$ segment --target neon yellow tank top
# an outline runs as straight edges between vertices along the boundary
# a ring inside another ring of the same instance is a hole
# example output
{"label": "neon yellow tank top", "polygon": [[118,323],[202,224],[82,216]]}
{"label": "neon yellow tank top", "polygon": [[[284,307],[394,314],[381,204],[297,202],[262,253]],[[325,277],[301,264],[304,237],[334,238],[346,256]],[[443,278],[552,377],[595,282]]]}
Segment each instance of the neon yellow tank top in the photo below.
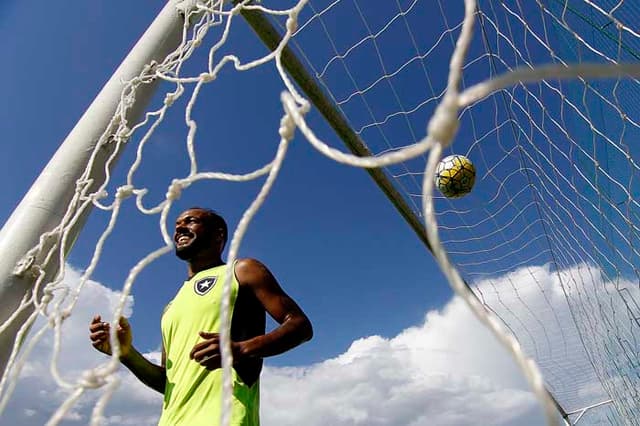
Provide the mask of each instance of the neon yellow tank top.
{"label": "neon yellow tank top", "polygon": [[[199,331],[219,332],[221,319],[220,311],[221,299],[227,265],[221,265],[198,273],[185,282],[173,300],[166,308],[161,321],[162,336],[166,355],[166,371],[167,381],[165,389],[163,408],[159,426],[219,426],[221,410],[222,382],[222,368],[210,372],[189,357],[192,347],[203,340],[199,335]],[[231,419],[231,426],[259,426],[259,380],[250,387],[243,382],[233,369],[233,399]],[[233,273],[231,293],[231,316],[237,298],[239,285]]]}

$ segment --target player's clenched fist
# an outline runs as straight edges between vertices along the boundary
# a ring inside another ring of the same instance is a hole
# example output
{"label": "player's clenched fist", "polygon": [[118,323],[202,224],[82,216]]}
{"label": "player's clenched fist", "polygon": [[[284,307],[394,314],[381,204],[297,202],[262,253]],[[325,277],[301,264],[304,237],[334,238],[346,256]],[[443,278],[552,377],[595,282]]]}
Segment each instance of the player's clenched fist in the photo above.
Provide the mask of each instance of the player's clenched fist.
{"label": "player's clenched fist", "polygon": [[[89,337],[94,348],[108,355],[112,355],[112,350],[110,340],[110,323],[101,321],[101,316],[97,315],[92,319],[89,329],[90,333]],[[132,345],[132,335],[130,326],[126,318],[120,316],[120,318],[117,330],[117,335],[120,345],[120,358],[126,357],[131,349]]]}

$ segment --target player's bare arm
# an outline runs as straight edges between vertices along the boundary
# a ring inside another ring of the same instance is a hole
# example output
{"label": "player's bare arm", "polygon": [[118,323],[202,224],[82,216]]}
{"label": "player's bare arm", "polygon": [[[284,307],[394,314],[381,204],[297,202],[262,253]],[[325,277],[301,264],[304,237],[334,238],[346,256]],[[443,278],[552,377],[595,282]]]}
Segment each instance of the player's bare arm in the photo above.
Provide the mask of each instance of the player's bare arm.
{"label": "player's bare arm", "polygon": [[[164,393],[166,381],[165,360],[164,348],[163,347],[161,365],[159,366],[149,361],[136,350],[132,343],[133,338],[130,326],[126,318],[121,317],[118,325],[117,334],[118,340],[120,344],[120,360],[141,382],[160,393]],[[90,335],[90,339],[94,348],[103,353],[109,355],[113,354],[110,341],[110,331],[111,325],[107,322],[103,322],[100,316],[96,315],[91,322],[89,327]]]}
{"label": "player's bare arm", "polygon": [[[280,325],[272,331],[243,341],[231,343],[234,363],[251,358],[262,358],[280,354],[287,351],[312,338],[313,332],[310,321],[294,300],[285,293],[269,270],[260,262],[254,259],[242,259],[235,264],[235,274],[240,286],[248,288],[262,305],[267,313]],[[195,345],[191,353],[191,358],[209,370],[219,368],[221,364],[220,353],[220,339],[218,333],[209,333],[204,330],[199,335],[204,340]]]}

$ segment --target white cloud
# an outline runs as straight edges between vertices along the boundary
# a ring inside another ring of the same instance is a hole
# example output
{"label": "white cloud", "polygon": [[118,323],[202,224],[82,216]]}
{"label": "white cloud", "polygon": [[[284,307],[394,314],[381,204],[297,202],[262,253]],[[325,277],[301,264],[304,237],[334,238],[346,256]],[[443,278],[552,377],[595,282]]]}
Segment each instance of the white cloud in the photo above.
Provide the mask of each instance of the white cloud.
{"label": "white cloud", "polygon": [[[633,327],[620,294],[611,290],[612,285],[597,268],[583,264],[555,272],[548,265],[524,267],[495,278],[488,278],[476,284],[482,299],[503,319],[518,338],[525,351],[536,359],[551,391],[556,395],[566,411],[570,412],[609,399],[591,363],[607,368],[611,360],[597,354],[597,350],[605,344],[613,355],[617,349],[603,338],[607,335],[608,322],[615,322],[619,335],[624,335],[627,328]],[[621,280],[616,283],[619,288],[628,287],[638,296],[631,283]],[[583,345],[588,345],[592,359],[588,358]],[[582,335],[578,333],[574,317],[582,329]],[[609,334],[611,341],[615,340],[614,334]],[[600,309],[594,309],[594,303]]]}
{"label": "white cloud", "polygon": [[[493,337],[470,313],[459,299],[454,299],[440,310],[427,312],[423,324],[408,328],[393,338],[371,336],[354,341],[349,349],[338,357],[305,367],[287,368],[266,367],[262,379],[262,426],[285,426],[289,425],[324,426],[370,425],[374,426],[471,425],[543,425],[540,408],[510,356],[498,345]],[[520,271],[496,281],[479,283],[484,299],[496,303],[494,289],[511,287],[515,279],[518,283],[519,297],[526,301],[528,308],[517,313],[537,342],[537,352],[549,351],[547,344],[562,345],[563,341],[551,331],[554,323],[568,321],[562,307],[563,295],[557,291],[554,275],[543,267]],[[56,386],[48,371],[52,337],[48,335],[34,350],[11,402],[0,419],[0,423],[18,426],[44,424],[68,393]],[[72,317],[65,324],[64,339],[59,364],[66,380],[77,381],[85,369],[95,367],[106,359],[91,349],[87,339],[87,324],[96,311],[107,312],[114,307],[121,295],[95,282],[90,282],[84,290]],[[118,375],[122,382],[106,408],[104,425],[154,425],[157,421],[161,404],[161,396],[145,387],[125,370]],[[87,424],[96,401],[105,389],[89,392],[75,404],[62,424],[72,425]],[[585,381],[584,393],[598,394],[602,389]],[[555,319],[541,323],[527,313],[529,308],[539,315]],[[539,296],[540,288],[547,289],[546,299]],[[507,291],[498,294],[507,299],[513,296]],[[572,336],[564,334],[565,343]],[[157,362],[158,354],[150,354]],[[502,300],[513,305],[514,300]]]}
{"label": "white cloud", "polygon": [[514,363],[506,352],[497,346],[494,339],[471,315],[459,299],[454,299],[441,311],[430,311],[422,325],[410,328],[391,339],[374,336],[355,341],[345,353],[336,358],[304,368],[267,368],[263,376],[263,424],[268,425],[378,425],[382,426],[401,425],[413,426],[426,425],[537,425],[543,422],[538,405]]}
{"label": "white cloud", "polygon": [[[50,367],[54,337],[50,329],[32,351],[21,373],[21,377],[9,403],[0,417],[0,424],[19,426],[44,425],[69,395],[69,391],[58,386],[51,375]],[[95,281],[88,281],[81,292],[73,313],[62,325],[62,336],[57,366],[62,378],[69,383],[76,383],[81,380],[86,370],[90,370],[108,361],[107,357],[96,352],[91,346],[88,339],[88,325],[94,314],[113,312],[120,301],[121,293],[110,289]],[[122,381],[120,388],[114,395],[107,408],[105,415],[109,418],[123,411],[127,412],[126,416],[134,425],[152,425],[157,423],[161,396],[138,382],[129,374],[123,372],[118,375]],[[104,392],[103,388],[96,391],[90,389],[66,414],[62,424],[75,425],[83,425],[88,424],[95,401]],[[79,281],[80,273],[72,268],[66,267],[65,283],[73,285]],[[129,297],[125,302],[125,315],[130,315],[134,298]],[[40,318],[32,328],[32,333],[47,324]],[[128,424],[125,422],[113,422],[109,424]],[[107,322],[112,319],[104,317]]]}

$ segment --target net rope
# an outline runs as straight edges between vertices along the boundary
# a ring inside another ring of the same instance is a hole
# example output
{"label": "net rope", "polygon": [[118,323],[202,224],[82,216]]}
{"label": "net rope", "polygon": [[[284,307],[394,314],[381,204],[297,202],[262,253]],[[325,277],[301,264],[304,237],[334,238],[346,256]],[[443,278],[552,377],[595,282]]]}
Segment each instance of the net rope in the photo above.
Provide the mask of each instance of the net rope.
{"label": "net rope", "polygon": [[[469,85],[462,95],[461,126],[472,131],[457,137],[451,152],[470,156],[483,165],[482,184],[491,187],[481,198],[451,201],[436,199],[438,219],[446,250],[487,307],[499,316],[541,366],[548,387],[566,411],[576,412],[606,400],[617,407],[606,406],[591,419],[595,423],[627,424],[637,417],[633,379],[625,378],[615,385],[619,377],[635,376],[634,343],[610,344],[614,339],[637,342],[637,296],[632,286],[637,275],[637,223],[634,175],[637,171],[637,156],[629,146],[638,125],[637,106],[624,98],[623,88],[635,94],[637,78],[614,78],[606,90],[591,81],[599,74],[599,65],[637,60],[637,34],[632,25],[638,9],[626,2],[555,1],[551,6],[538,1],[534,7],[518,1],[479,2],[477,47],[464,65],[463,76],[475,81],[490,73],[493,78],[483,84]],[[352,43],[336,48],[345,34],[337,30],[327,36],[327,57],[308,51],[300,41],[300,50],[357,132],[377,154],[398,149],[386,143],[399,133],[397,122],[411,116],[411,126],[419,126],[443,97],[444,89],[433,85],[435,72],[426,72],[420,97],[404,96],[415,102],[393,103],[391,95],[381,101],[381,87],[388,83],[402,88],[402,78],[410,79],[437,67],[439,46],[455,45],[461,22],[455,19],[456,4],[438,2],[443,26],[431,35],[431,42],[392,66],[380,63],[379,74],[354,81],[351,88],[339,81],[338,67],[354,68],[373,38],[380,44],[400,40],[411,46],[427,30],[419,26],[419,17],[428,9],[417,2],[397,2],[387,8],[391,19],[370,30],[362,30]],[[419,161],[386,168],[412,205],[422,197],[422,188],[415,178],[424,175]],[[350,9],[353,2],[331,2],[327,7],[317,6],[315,13],[301,28],[311,27],[313,22],[339,19],[338,8]],[[537,264],[551,265],[569,308],[560,306],[540,271]],[[625,163],[622,173],[619,165],[603,164],[599,138]],[[488,107],[494,110],[494,121],[485,125],[475,115]],[[370,120],[353,105],[360,102],[379,114]],[[612,200],[601,182],[604,177],[622,199]],[[593,109],[608,108],[606,124],[596,120]],[[409,22],[406,33],[389,25],[394,19]],[[522,275],[535,286],[535,295],[522,287]],[[394,58],[389,55],[381,59],[370,53],[370,65]],[[610,215],[592,194],[599,194],[614,214]],[[577,71],[581,75],[573,82],[558,81]],[[596,383],[602,386],[601,394],[584,392]],[[608,360],[612,357],[628,359],[618,365]],[[602,217],[614,216],[603,224],[592,212]],[[589,167],[603,176],[591,176]],[[613,244],[609,232],[622,244]],[[571,121],[584,122],[582,130]],[[429,4],[429,14],[437,7]],[[316,24],[324,30],[329,24]],[[594,142],[586,146],[582,139]]]}
{"label": "net rope", "polygon": [[[50,329],[55,337],[50,374],[69,395],[47,424],[57,425],[88,389],[106,387],[93,409],[92,424],[100,424],[106,405],[117,387],[118,343],[114,337],[112,359],[71,382],[57,370],[63,322],[71,315],[85,283],[90,279],[126,202],[133,200],[140,213],[156,215],[164,245],[151,252],[130,270],[111,320],[113,330],[140,271],[174,247],[166,223],[173,203],[196,182],[208,180],[243,182],[264,178],[257,196],[247,209],[232,236],[227,263],[233,264],[250,222],[270,192],[297,129],[318,152],[334,161],[360,168],[384,168],[423,222],[435,257],[454,290],[512,354],[543,406],[548,424],[557,424],[557,410],[546,389],[570,412],[611,399],[603,416],[613,424],[628,424],[639,417],[637,367],[632,363],[640,314],[632,281],[638,278],[637,165],[628,141],[640,128],[637,108],[629,99],[638,86],[640,65],[632,63],[640,37],[628,22],[638,8],[626,2],[556,1],[553,7],[537,2],[536,8],[518,1],[483,1],[437,2],[443,28],[429,29],[429,37],[418,37],[419,15],[435,8],[431,1],[389,1],[376,21],[359,0],[303,1],[281,10],[243,0],[234,4],[213,0],[174,2],[185,18],[182,45],[161,62],[150,64],[125,86],[116,115],[99,141],[62,222],[25,256],[16,273],[33,275],[36,284],[15,313],[0,327],[0,334],[29,307],[35,308],[20,330],[8,364],[0,385],[0,412],[6,407],[31,351]],[[251,172],[236,174],[201,170],[194,152],[198,124],[192,113],[203,88],[216,80],[227,63],[240,72],[273,63],[285,88],[281,96],[283,109],[277,152],[269,163]],[[145,147],[173,104],[184,95],[188,97],[184,120],[190,131],[185,142],[190,160],[190,174],[173,180],[163,201],[151,207],[144,201],[149,189],[137,185],[135,175],[142,162]],[[286,72],[282,60],[285,46],[294,47],[350,125],[376,155],[365,157],[348,154],[319,139],[305,118],[312,107]],[[84,211],[93,207],[109,212],[110,219],[76,288],[63,285],[64,268],[52,279],[41,272],[55,259],[63,266],[71,232]],[[246,64],[232,54],[221,55],[241,11],[260,11],[281,26],[283,37],[275,50]],[[474,159],[480,174],[476,192],[458,202],[444,199],[434,192],[432,176],[441,157],[452,150]],[[230,424],[232,361],[228,320],[231,272],[229,268],[223,284],[221,342],[224,397],[221,424]],[[167,89],[162,107],[146,113],[142,121],[130,124],[126,118],[140,86],[161,80]],[[108,167],[137,132],[141,132],[134,161],[112,197],[107,192],[111,177]],[[215,30],[220,36],[208,43],[208,69],[197,75],[183,75],[183,65]],[[90,173],[101,147],[109,143],[117,147],[106,163],[107,178],[95,191]],[[346,16],[360,28],[359,40],[342,33],[327,21],[344,8],[354,8]],[[388,38],[402,37],[410,55],[393,64]],[[401,81],[409,71],[421,75],[425,86],[411,94]],[[625,168],[623,172],[601,162],[601,143]],[[598,28],[603,37],[588,41],[582,27]],[[595,381],[602,390],[581,399],[580,392]],[[597,115],[595,108],[605,109],[618,120],[613,124]],[[493,110],[493,123],[477,117],[482,108]],[[568,310],[561,312],[553,292],[560,292]],[[370,73],[357,65],[366,49]],[[542,282],[543,272],[554,274],[554,287]],[[48,320],[40,329],[31,329],[40,316]],[[561,34],[561,47],[549,33],[552,28]],[[575,363],[576,375],[561,374],[562,368],[571,370]],[[531,287],[522,288],[523,276],[532,281]]]}
{"label": "net rope", "polygon": [[[614,111],[606,121],[619,121],[623,128],[638,126],[638,113],[633,102],[619,100],[622,87],[634,90],[638,79],[614,79],[607,92],[589,81],[600,71],[590,63],[617,63],[636,60],[637,35],[631,24],[637,12],[628,2],[555,2],[555,9],[538,1],[536,7],[528,7],[522,2],[479,2],[478,21],[480,28],[478,52],[467,60],[463,76],[492,75],[492,96],[477,95],[471,86],[463,95],[461,119],[473,130],[467,140],[459,136],[453,146],[455,153],[485,157],[483,182],[496,182],[482,200],[448,202],[440,198],[439,225],[447,251],[470,283],[486,305],[500,316],[542,367],[549,388],[565,409],[576,410],[613,398],[613,404],[632,404],[598,420],[624,424],[635,416],[634,385],[628,385],[616,399],[612,387],[600,394],[580,394],[595,382],[614,383],[621,370],[601,375],[612,363],[605,330],[620,328],[619,324],[631,324],[623,338],[635,343],[637,306],[631,283],[636,273],[637,260],[626,256],[626,246],[635,257],[637,249],[634,211],[625,211],[614,203],[610,207],[622,220],[603,224],[584,213],[576,215],[573,210],[604,211],[590,194],[582,194],[581,184],[600,194],[603,188],[571,156],[579,153],[619,190],[631,208],[635,207],[633,176],[616,176],[617,169],[597,163],[602,160],[579,140],[594,133],[620,154],[634,174],[638,164],[626,141],[633,140],[629,129],[619,132],[617,139],[593,118],[592,108],[601,105]],[[390,136],[376,138],[372,130],[390,135],[401,133],[392,121],[412,116],[412,125],[419,125],[441,99],[445,91],[440,87],[434,89],[429,71],[424,79],[425,95],[412,104],[393,104],[391,95],[384,104],[376,92],[385,84],[402,85],[402,77],[414,78],[429,67],[418,66],[427,61],[434,70],[440,44],[450,40],[453,47],[460,20],[450,20],[454,6],[439,2],[443,25],[426,46],[393,68],[380,64],[381,74],[356,80],[351,88],[331,79],[331,68],[356,67],[356,57],[372,38],[392,40],[390,21],[416,19],[412,27],[417,30],[421,11],[418,2],[396,2],[388,11],[389,20],[372,30],[362,29],[360,39],[336,49],[335,45],[346,36],[335,29],[328,37],[326,53],[309,52],[300,41],[300,50],[348,119],[374,152],[383,153],[396,149],[387,145]],[[597,265],[608,274],[588,268],[563,277],[558,287],[574,291],[565,297],[578,305],[569,307],[574,318],[563,318],[555,303],[553,289],[547,288],[533,264],[547,263],[566,273],[574,265]],[[420,163],[408,162],[386,170],[412,203],[423,195],[415,177],[423,175]],[[338,8],[350,9],[352,2],[331,2],[328,6],[316,8],[315,13],[301,28],[311,27],[314,21],[332,20],[339,16]],[[515,270],[524,271],[537,285],[537,296],[520,295],[519,282],[509,275]],[[495,120],[488,128],[475,119],[475,111],[482,107],[495,109]],[[567,57],[557,33],[571,40],[580,56]],[[579,85],[557,81],[558,76],[575,71],[580,61]],[[634,372],[632,343],[617,355],[626,358],[626,368]],[[351,105],[360,101],[367,105],[367,116],[378,106],[378,116],[369,120]],[[584,96],[594,96],[593,101],[566,95],[575,86],[583,86]],[[625,281],[618,295],[609,291],[608,284]],[[599,301],[591,289],[599,285],[606,302]],[[610,26],[615,32],[602,35],[604,46],[589,31],[601,35]],[[612,244],[605,233],[613,232],[623,245]],[[605,305],[620,309],[613,322]],[[589,132],[570,124],[574,114]],[[560,374],[574,361],[581,367],[569,369],[577,374]],[[575,250],[594,237],[601,241],[591,242],[588,250]],[[495,148],[504,154],[496,158],[484,153]],[[406,44],[416,39],[409,24]],[[529,186],[540,185],[540,193],[532,195]],[[370,53],[372,67],[381,59]],[[579,332],[572,326],[573,322],[584,324]],[[544,301],[543,306],[531,305],[538,298]],[[594,308],[603,318],[592,319]],[[571,15],[580,17],[580,22],[571,22]],[[529,175],[524,183],[511,183]],[[509,287],[497,285],[506,278]],[[533,78],[532,67],[540,72]],[[591,335],[601,339],[596,345]],[[329,24],[316,24],[324,30]],[[399,26],[394,37],[400,38]],[[572,358],[571,352],[582,354]]]}

